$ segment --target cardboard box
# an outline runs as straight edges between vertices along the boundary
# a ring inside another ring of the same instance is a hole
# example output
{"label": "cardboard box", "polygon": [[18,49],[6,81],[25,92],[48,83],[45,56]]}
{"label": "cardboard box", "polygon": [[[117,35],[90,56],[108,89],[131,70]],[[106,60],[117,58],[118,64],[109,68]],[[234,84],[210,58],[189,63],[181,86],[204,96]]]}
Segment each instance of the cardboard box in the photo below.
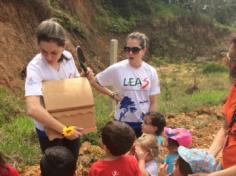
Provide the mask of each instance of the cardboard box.
{"label": "cardboard box", "polygon": [[[96,130],[95,113],[94,100],[91,87],[86,77],[81,77],[77,78],[63,80],[59,80],[45,81],[43,84],[43,95],[45,107],[51,115],[59,121],[68,126],[72,125],[77,126],[81,128],[84,128],[83,133],[85,134],[91,132],[95,132]],[[62,138],[63,136],[52,129],[46,128],[46,132],[50,140],[57,138]]]}

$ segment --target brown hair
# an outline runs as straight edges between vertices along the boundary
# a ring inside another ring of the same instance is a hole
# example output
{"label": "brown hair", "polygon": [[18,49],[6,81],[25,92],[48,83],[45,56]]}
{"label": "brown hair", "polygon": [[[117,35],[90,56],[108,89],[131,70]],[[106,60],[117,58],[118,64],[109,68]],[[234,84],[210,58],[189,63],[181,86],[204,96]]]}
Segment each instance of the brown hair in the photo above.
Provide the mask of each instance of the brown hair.
{"label": "brown hair", "polygon": [[143,33],[139,32],[135,32],[131,33],[127,36],[126,41],[127,43],[128,39],[137,39],[140,43],[140,45],[142,49],[144,48],[148,48],[148,44],[149,40],[147,36]]}
{"label": "brown hair", "polygon": [[176,162],[177,166],[178,165],[180,173],[181,173],[181,176],[188,176],[189,174],[193,174],[192,170],[190,166],[183,158],[179,156]]}
{"label": "brown hair", "polygon": [[46,42],[52,41],[56,43],[57,43],[58,46],[64,46],[65,44],[65,32],[63,28],[59,23],[54,20],[56,19],[49,19],[40,23],[40,24],[37,29],[36,36],[37,34],[37,40],[38,44],[42,41],[48,41]]}
{"label": "brown hair", "polygon": [[159,150],[159,149],[156,138],[154,135],[150,134],[144,134],[136,140],[136,143],[148,151],[149,151],[149,152],[153,159],[157,159],[158,158]]}
{"label": "brown hair", "polygon": [[227,63],[229,67],[229,74],[230,78],[232,81],[236,79],[236,38],[233,38],[230,45],[227,55]]}
{"label": "brown hair", "polygon": [[128,152],[132,146],[134,142],[135,138],[135,134],[133,130],[130,126],[123,122],[114,121],[110,121],[103,127],[101,135],[103,144],[105,145],[112,155],[117,156],[122,155]]}
{"label": "brown hair", "polygon": [[164,128],[166,125],[166,121],[164,115],[160,114],[162,113],[154,112],[149,112],[144,115],[147,116],[151,119],[151,125],[155,126],[156,127],[157,127],[156,135],[161,135],[162,131],[163,133]]}

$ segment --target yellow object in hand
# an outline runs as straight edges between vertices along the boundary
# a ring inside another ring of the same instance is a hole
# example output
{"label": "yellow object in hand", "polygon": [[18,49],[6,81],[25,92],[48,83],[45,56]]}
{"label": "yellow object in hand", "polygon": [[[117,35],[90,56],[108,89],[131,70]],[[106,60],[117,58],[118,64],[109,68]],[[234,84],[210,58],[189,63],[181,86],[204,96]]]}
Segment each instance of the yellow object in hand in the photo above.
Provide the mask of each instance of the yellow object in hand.
{"label": "yellow object in hand", "polygon": [[67,126],[69,127],[64,127],[63,129],[63,133],[62,133],[65,137],[69,137],[70,136],[75,132],[76,128],[76,126]]}

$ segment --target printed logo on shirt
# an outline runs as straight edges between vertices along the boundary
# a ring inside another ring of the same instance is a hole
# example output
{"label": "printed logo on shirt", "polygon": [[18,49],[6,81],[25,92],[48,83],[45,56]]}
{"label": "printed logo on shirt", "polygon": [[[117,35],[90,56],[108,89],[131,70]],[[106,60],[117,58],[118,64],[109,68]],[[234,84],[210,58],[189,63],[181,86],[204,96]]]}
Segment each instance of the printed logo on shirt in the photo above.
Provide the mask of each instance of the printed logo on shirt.
{"label": "printed logo on shirt", "polygon": [[30,85],[37,84],[37,82],[32,79],[34,78],[30,77],[27,79],[27,84]]}
{"label": "printed logo on shirt", "polygon": [[128,112],[135,113],[133,112],[137,111],[137,109],[134,101],[132,101],[132,99],[130,97],[126,96],[121,100],[120,105],[120,109],[123,109],[123,112],[120,113],[119,120],[120,121],[123,119],[121,118],[125,118],[125,114]]}
{"label": "printed logo on shirt", "polygon": [[118,171],[117,170],[113,170],[115,171],[112,171],[112,176],[119,176],[120,175]]}
{"label": "printed logo on shirt", "polygon": [[138,87],[143,90],[144,89],[150,84],[150,82],[149,78],[145,78],[142,80],[139,78],[134,78],[130,77],[132,78],[124,78],[123,85],[125,87],[129,87],[127,86],[134,87]]}

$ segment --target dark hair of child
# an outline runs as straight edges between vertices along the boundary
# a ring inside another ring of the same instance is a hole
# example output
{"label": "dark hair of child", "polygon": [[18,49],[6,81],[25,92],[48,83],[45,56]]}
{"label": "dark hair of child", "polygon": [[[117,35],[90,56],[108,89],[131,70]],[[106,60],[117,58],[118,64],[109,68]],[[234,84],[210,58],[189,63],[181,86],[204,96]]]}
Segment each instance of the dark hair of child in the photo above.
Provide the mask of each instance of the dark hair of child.
{"label": "dark hair of child", "polygon": [[181,173],[181,176],[188,176],[189,174],[193,174],[192,170],[190,166],[183,158],[179,156],[176,162],[176,164],[177,164],[179,168],[179,172]]}
{"label": "dark hair of child", "polygon": [[71,151],[66,148],[67,147],[59,146],[55,146],[45,150],[45,153],[40,162],[41,175],[44,176],[74,176],[76,169],[76,160]]}
{"label": "dark hair of child", "polygon": [[161,135],[162,131],[163,133],[164,128],[166,125],[166,121],[164,115],[160,114],[162,113],[154,112],[149,112],[145,114],[145,116],[149,116],[149,117],[151,120],[151,125],[155,126],[159,129],[156,131],[156,135],[159,135],[157,136]]}
{"label": "dark hair of child", "polygon": [[0,153],[0,169],[1,167],[0,171],[0,175],[2,175],[3,173],[1,172],[5,172],[4,173],[4,176],[8,171],[7,167],[6,169],[5,166],[6,163],[3,157],[3,155],[4,154]]}
{"label": "dark hair of child", "polygon": [[177,141],[170,138],[168,138],[168,146],[174,146],[178,148],[179,147],[179,143]]}
{"label": "dark hair of child", "polygon": [[116,121],[110,121],[103,127],[101,135],[103,144],[104,144],[112,155],[117,156],[122,155],[128,152],[132,146],[136,137],[135,138],[135,134],[133,130],[130,126],[125,123]]}

